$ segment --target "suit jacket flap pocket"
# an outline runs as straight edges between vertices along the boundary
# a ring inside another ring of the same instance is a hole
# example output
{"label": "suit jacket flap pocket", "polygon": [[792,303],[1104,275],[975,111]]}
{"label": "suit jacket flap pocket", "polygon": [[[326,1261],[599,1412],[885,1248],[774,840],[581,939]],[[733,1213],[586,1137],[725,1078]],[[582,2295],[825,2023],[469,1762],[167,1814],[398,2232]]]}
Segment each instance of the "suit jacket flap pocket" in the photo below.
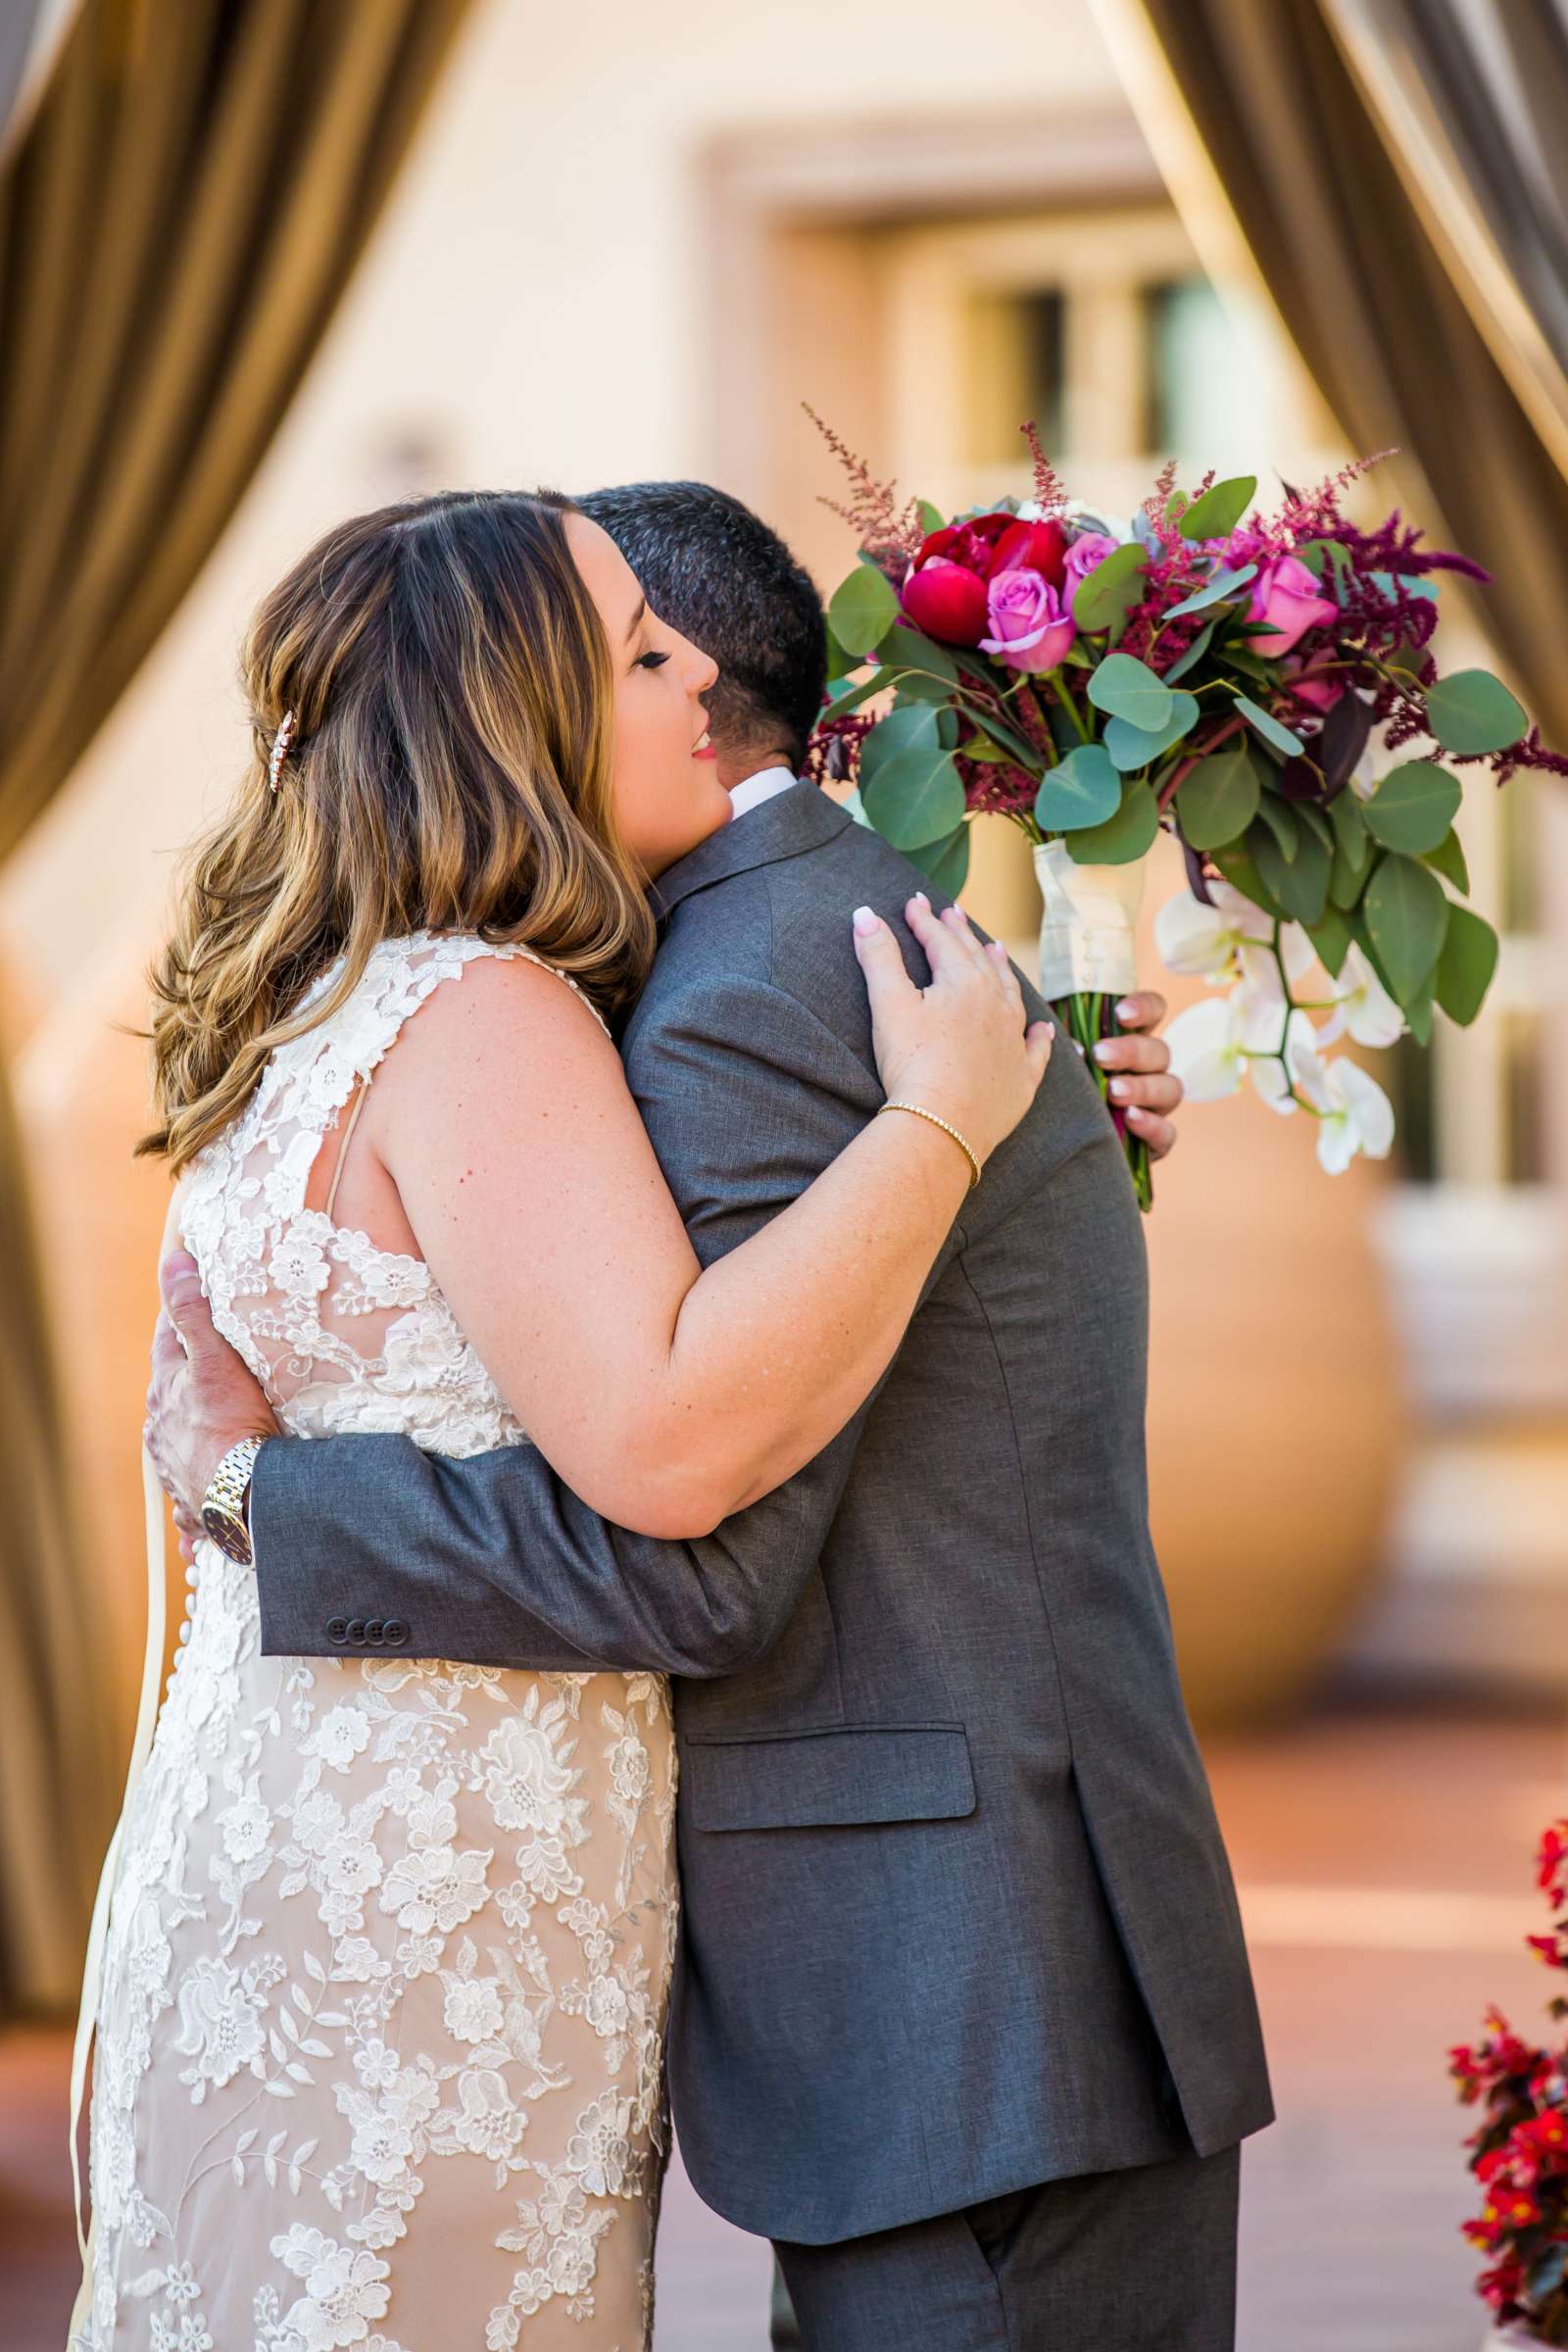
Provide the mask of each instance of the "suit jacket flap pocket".
{"label": "suit jacket flap pocket", "polygon": [[681,1792],[691,1825],[705,1831],[849,1826],[962,1817],[974,1812],[976,1798],[966,1737],[961,1726],[842,1728],[756,1739],[689,1739],[682,1743]]}

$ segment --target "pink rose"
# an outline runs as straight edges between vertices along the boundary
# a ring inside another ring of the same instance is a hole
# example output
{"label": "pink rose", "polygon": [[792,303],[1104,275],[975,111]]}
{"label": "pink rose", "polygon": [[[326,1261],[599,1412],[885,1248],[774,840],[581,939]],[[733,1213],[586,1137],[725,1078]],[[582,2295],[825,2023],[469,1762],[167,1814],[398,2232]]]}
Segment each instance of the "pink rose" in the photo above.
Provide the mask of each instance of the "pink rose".
{"label": "pink rose", "polygon": [[1340,609],[1335,601],[1320,594],[1315,576],[1297,557],[1285,555],[1263,564],[1251,585],[1249,619],[1268,622],[1268,629],[1248,639],[1251,650],[1267,658],[1277,658],[1290,651],[1306,631],[1337,617]]}
{"label": "pink rose", "polygon": [[986,583],[969,567],[938,554],[923,561],[906,575],[901,594],[902,609],[915,626],[936,641],[963,647],[975,647],[986,629],[988,618]]}
{"label": "pink rose", "polygon": [[1103,533],[1086,532],[1070,544],[1066,554],[1061,591],[1062,602],[1065,610],[1070,612],[1076,591],[1082,580],[1115,551],[1118,543]]}
{"label": "pink rose", "polygon": [[1054,588],[1034,570],[1016,569],[998,573],[989,584],[989,619],[992,635],[980,641],[980,650],[1001,660],[1009,667],[1034,674],[1057,667],[1076,635],[1076,626]]}
{"label": "pink rose", "polygon": [[1299,674],[1305,665],[1299,656],[1289,659],[1283,665],[1284,677],[1295,699],[1315,711],[1325,712],[1341,700],[1347,689],[1342,679],[1329,675],[1304,677]]}

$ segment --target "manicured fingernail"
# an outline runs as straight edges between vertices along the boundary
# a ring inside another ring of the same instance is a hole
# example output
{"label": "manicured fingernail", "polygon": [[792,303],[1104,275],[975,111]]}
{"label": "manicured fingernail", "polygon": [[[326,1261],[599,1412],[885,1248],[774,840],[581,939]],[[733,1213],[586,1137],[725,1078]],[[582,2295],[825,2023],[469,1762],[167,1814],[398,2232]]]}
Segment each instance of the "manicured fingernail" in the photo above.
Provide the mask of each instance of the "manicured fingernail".
{"label": "manicured fingernail", "polygon": [[1127,1021],[1132,1019],[1137,1015],[1138,1007],[1132,999],[1124,999],[1115,1005],[1115,1013],[1118,1020]]}
{"label": "manicured fingernail", "polygon": [[1109,1096],[1115,1101],[1124,1102],[1128,1099],[1130,1088],[1129,1081],[1123,1078],[1112,1078],[1108,1085]]}
{"label": "manicured fingernail", "polygon": [[878,918],[868,906],[861,906],[855,910],[853,918],[854,931],[862,938],[876,931]]}
{"label": "manicured fingernail", "polygon": [[1085,1053],[1085,1048],[1081,1041],[1073,1039],[1074,1049],[1082,1058]]}
{"label": "manicured fingernail", "polygon": [[1048,1040],[1054,1041],[1056,1033],[1056,1028],[1054,1021],[1048,1021],[1045,1025],[1045,1030]]}
{"label": "manicured fingernail", "polygon": [[927,894],[922,891],[917,891],[913,896],[914,903],[929,907],[930,904]]}
{"label": "manicured fingernail", "polygon": [[1094,1054],[1098,1062],[1106,1063],[1113,1057],[1112,1051],[1115,1041],[1101,1038],[1094,1046]]}
{"label": "manicured fingernail", "polygon": [[1006,949],[999,942],[987,942],[987,951],[1003,960],[1006,960]]}

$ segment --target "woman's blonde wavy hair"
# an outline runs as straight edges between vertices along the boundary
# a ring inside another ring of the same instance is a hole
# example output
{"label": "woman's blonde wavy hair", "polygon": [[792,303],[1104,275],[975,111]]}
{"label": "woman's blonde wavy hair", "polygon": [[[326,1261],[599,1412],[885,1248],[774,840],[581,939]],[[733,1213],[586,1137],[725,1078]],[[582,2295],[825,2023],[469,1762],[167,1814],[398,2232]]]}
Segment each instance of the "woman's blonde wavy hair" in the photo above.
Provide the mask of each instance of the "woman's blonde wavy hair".
{"label": "woman's blonde wavy hair", "polygon": [[[243,648],[240,669],[252,715],[254,760],[229,813],[192,852],[170,941],[153,972],[156,1127],[137,1148],[182,1168],[241,1111],[273,1049],[331,1015],[355,988],[377,942],[429,928],[525,944],[580,981],[609,1019],[629,1005],[646,976],[656,940],[641,874],[615,833],[612,794],[612,668],[606,638],[565,538],[571,501],[546,493],[443,493],[353,518],[325,534],[263,604]],[[268,763],[277,728],[292,710],[298,730],[271,791]],[[342,968],[329,990],[302,1008],[306,990],[341,956]]]}

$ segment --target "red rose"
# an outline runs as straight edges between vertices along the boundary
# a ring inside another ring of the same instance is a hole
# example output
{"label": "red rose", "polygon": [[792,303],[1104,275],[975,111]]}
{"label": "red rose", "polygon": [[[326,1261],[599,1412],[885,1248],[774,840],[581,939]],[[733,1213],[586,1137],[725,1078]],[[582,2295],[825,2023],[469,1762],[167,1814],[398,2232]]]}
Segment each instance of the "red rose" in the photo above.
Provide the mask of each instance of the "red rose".
{"label": "red rose", "polygon": [[964,564],[938,554],[927,558],[922,550],[922,558],[906,578],[902,592],[903,610],[915,626],[940,642],[967,647],[977,646],[989,627],[987,587],[983,578]]}
{"label": "red rose", "polygon": [[1025,520],[1013,518],[1008,529],[997,540],[993,552],[990,576],[1011,569],[1034,569],[1052,585],[1059,590],[1063,581],[1067,542],[1061,526],[1054,520]]}

